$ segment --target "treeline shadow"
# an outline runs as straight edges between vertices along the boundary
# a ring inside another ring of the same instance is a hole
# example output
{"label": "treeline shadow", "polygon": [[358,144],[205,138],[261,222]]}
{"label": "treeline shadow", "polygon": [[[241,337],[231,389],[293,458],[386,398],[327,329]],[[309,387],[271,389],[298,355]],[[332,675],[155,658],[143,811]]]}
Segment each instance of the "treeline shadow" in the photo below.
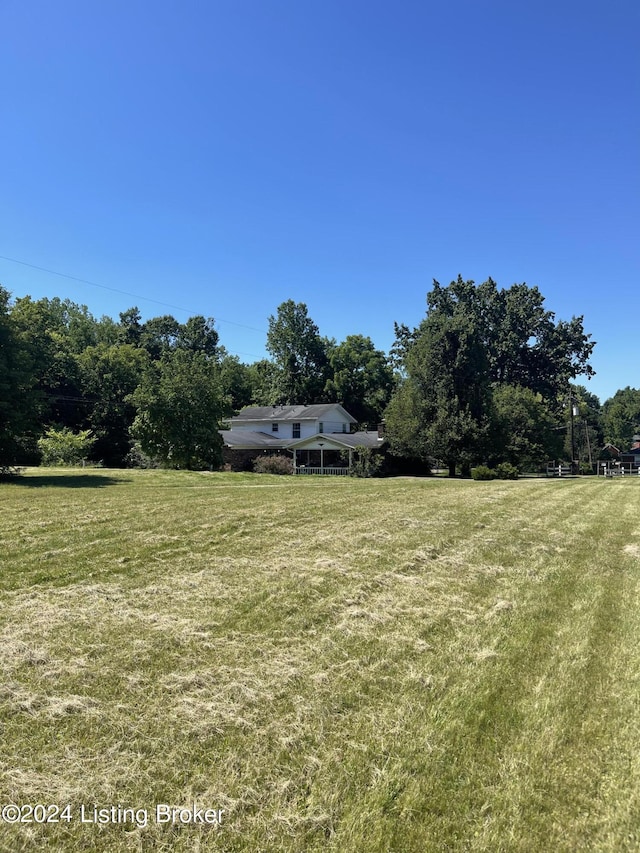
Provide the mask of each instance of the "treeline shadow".
{"label": "treeline shadow", "polygon": [[83,488],[101,488],[128,483],[131,479],[123,478],[114,478],[108,475],[86,474],[62,474],[52,475],[42,474],[25,476],[18,474],[0,478],[0,484],[26,488],[59,487],[78,489]]}

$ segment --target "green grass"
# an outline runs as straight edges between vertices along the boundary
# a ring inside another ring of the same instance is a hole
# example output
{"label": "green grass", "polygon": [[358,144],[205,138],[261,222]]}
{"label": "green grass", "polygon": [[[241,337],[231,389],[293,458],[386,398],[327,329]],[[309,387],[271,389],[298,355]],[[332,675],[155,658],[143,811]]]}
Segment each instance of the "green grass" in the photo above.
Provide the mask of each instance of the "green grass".
{"label": "green grass", "polygon": [[[73,820],[56,824],[0,825],[0,850],[12,851],[364,851],[640,851],[640,479],[491,482],[404,479],[378,480],[150,471],[32,472],[0,487],[1,590],[0,633],[0,803],[70,803]],[[79,823],[80,805],[154,809],[156,802],[179,806],[193,803],[226,810],[221,826]]]}

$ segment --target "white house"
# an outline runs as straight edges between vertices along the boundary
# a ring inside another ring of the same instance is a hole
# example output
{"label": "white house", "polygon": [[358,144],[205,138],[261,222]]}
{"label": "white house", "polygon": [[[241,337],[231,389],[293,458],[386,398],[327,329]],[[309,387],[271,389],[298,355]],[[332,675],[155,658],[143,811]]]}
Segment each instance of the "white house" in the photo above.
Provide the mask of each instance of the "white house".
{"label": "white house", "polygon": [[341,405],[334,403],[305,406],[247,407],[230,420],[230,429],[220,431],[224,444],[224,460],[234,468],[247,468],[259,455],[284,452],[293,456],[294,473],[347,474],[352,462],[354,449],[359,446],[378,448],[384,443],[378,432],[352,432],[352,426],[357,422]]}
{"label": "white house", "polygon": [[308,406],[246,407],[239,414],[231,419],[231,431],[244,431],[265,433],[279,439],[299,439],[322,433],[349,433],[355,421],[339,404],[319,404]]}

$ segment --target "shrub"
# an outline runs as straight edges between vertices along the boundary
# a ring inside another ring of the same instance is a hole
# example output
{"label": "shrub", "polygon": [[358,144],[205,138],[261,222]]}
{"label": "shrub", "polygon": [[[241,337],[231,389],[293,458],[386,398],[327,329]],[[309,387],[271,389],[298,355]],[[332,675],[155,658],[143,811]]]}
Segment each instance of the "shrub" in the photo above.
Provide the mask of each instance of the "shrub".
{"label": "shrub", "polygon": [[497,479],[508,480],[513,480],[518,479],[519,472],[517,467],[508,462],[502,462],[496,466],[495,472]]}
{"label": "shrub", "polygon": [[67,427],[57,430],[53,427],[48,429],[43,437],[38,440],[38,447],[42,455],[42,464],[46,466],[59,465],[74,465],[79,463],[88,456],[95,439],[91,434],[91,430],[86,430],[75,433]]}
{"label": "shrub", "polygon": [[126,467],[130,468],[155,469],[159,467],[159,463],[143,451],[138,442],[134,442],[125,458]]}
{"label": "shrub", "polygon": [[266,473],[282,475],[293,475],[293,461],[288,457],[280,455],[260,456],[254,463],[254,471],[257,473]]}
{"label": "shrub", "polygon": [[352,462],[350,473],[351,477],[366,478],[373,477],[377,475],[383,463],[383,459],[379,454],[375,454],[371,448],[360,446],[355,447],[355,457]]}
{"label": "shrub", "polygon": [[471,469],[471,475],[474,480],[492,480],[496,478],[496,471],[492,469],[485,465],[481,465]]}

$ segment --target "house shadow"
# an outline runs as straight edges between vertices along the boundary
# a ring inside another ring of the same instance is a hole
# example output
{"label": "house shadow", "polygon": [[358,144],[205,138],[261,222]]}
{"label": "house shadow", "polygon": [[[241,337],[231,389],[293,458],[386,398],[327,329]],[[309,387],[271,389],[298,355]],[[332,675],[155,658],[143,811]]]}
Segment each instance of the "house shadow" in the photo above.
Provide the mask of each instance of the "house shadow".
{"label": "house shadow", "polygon": [[108,475],[90,474],[42,474],[25,476],[18,474],[0,479],[0,484],[26,488],[59,487],[76,489],[87,488],[96,489],[120,485],[131,481],[127,478],[115,478]]}

